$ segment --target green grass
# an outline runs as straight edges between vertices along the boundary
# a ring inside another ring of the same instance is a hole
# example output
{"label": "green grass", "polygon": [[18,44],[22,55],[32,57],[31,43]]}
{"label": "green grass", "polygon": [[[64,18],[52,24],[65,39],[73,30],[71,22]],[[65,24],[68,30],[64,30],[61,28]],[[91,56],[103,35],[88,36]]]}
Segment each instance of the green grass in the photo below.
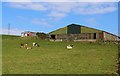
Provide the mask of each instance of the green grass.
{"label": "green grass", "polygon": [[[4,39],[2,41],[2,52],[3,56],[2,71],[3,74],[110,74],[115,73],[117,69],[116,65],[117,63],[116,59],[117,59],[118,50],[117,45],[113,44],[114,43],[108,44],[104,44],[100,45],[96,43],[89,44],[89,43],[71,42],[52,42],[41,40],[28,39],[17,37],[19,38],[10,39],[12,38]],[[32,42],[35,41],[41,46],[39,47],[33,47],[34,48],[30,50],[26,50],[25,48],[20,48],[20,43],[28,42],[30,47],[31,46],[32,46]],[[65,49],[68,44],[73,44],[74,46],[72,50]]]}
{"label": "green grass", "polygon": [[2,36],[2,39],[15,39],[21,36],[12,35],[0,35],[1,36]]}
{"label": "green grass", "polygon": [[0,35],[0,75],[2,75],[2,35]]}

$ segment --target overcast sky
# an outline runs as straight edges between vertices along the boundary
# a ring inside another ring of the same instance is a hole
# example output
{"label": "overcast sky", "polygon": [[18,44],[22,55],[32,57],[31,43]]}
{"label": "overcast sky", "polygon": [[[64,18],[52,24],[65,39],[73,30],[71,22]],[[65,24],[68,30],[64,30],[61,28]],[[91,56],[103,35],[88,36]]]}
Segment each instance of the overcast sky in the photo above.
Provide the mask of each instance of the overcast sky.
{"label": "overcast sky", "polygon": [[[61,0],[64,2],[54,2],[52,0],[47,1],[49,2],[37,2],[29,0],[25,0],[21,2],[17,2],[17,0],[11,0],[13,2],[10,2],[10,0],[5,0],[7,1],[6,2],[2,2],[2,27],[1,29],[3,34],[7,34],[8,32],[8,26],[10,23],[10,33],[13,34],[20,35],[20,33],[24,31],[43,32],[48,33],[59,28],[61,28],[73,23],[90,27],[106,31],[117,35],[118,33],[118,2],[74,2],[76,1],[69,2],[66,0]],[[49,1],[52,1],[50,3]]]}

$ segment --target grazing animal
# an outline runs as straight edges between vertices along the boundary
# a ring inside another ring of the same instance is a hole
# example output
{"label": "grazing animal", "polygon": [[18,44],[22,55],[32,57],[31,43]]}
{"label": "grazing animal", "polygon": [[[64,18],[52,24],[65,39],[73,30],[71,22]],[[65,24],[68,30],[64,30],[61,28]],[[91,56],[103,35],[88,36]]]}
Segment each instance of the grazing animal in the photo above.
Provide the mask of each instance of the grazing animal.
{"label": "grazing animal", "polygon": [[67,49],[72,49],[73,47],[73,45],[69,45],[68,44]]}
{"label": "grazing animal", "polygon": [[32,49],[32,47],[28,46],[27,45],[26,49]]}
{"label": "grazing animal", "polygon": [[39,47],[38,43],[37,46],[38,47]]}
{"label": "grazing animal", "polygon": [[24,43],[20,44],[21,46],[20,45],[21,49],[23,46],[24,48],[27,47],[28,43]]}
{"label": "grazing animal", "polygon": [[39,44],[38,44],[34,42],[33,41],[33,46],[35,46],[39,47]]}

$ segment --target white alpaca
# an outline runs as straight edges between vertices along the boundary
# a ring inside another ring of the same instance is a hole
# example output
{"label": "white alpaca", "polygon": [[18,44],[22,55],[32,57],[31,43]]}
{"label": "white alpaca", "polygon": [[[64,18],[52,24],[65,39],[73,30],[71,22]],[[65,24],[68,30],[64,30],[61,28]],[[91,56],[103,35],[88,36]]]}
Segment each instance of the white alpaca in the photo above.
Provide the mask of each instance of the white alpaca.
{"label": "white alpaca", "polygon": [[35,44],[37,43],[33,42],[33,46],[35,46]]}
{"label": "white alpaca", "polygon": [[39,45],[37,43],[33,42],[33,46],[35,46],[39,47]]}
{"label": "white alpaca", "polygon": [[72,49],[74,47],[70,45],[69,46],[68,44],[67,49]]}

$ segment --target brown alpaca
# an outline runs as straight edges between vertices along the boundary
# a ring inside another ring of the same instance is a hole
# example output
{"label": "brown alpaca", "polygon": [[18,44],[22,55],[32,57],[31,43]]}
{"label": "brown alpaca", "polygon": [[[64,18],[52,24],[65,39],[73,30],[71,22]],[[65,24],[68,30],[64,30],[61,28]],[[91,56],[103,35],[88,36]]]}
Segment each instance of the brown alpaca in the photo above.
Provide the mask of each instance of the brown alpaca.
{"label": "brown alpaca", "polygon": [[27,45],[26,49],[32,49],[32,47],[28,46]]}

